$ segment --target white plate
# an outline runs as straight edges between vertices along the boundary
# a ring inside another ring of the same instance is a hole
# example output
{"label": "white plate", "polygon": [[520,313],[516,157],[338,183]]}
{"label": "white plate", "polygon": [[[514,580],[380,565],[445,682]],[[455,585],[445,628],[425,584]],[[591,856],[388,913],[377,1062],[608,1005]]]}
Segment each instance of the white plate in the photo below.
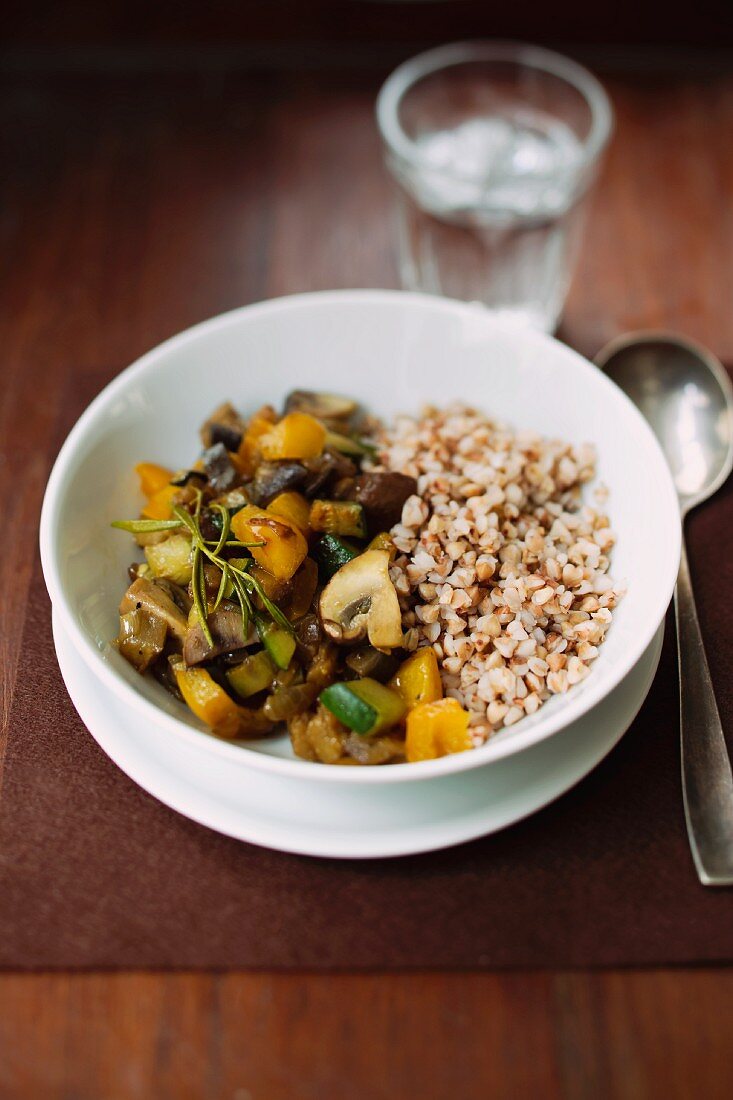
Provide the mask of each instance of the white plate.
{"label": "white plate", "polygon": [[224,758],[206,752],[204,739],[182,741],[171,754],[169,731],[139,722],[136,714],[109,694],[74,649],[54,612],[53,631],[60,668],[74,706],[103,751],[138,785],[178,812],[221,833],[262,846],[302,854],[343,858],[370,858],[404,855],[447,847],[497,831],[535,812],[569,789],[597,765],[623,735],[644,701],[658,665],[663,635],[662,623],[639,662],[614,691],[582,718],[526,751],[463,773],[430,779],[421,783],[343,785],[309,781],[307,768],[297,778],[271,774],[250,766],[233,769]]}
{"label": "white plate", "polygon": [[[677,499],[666,463],[650,428],[622,392],[589,363],[556,340],[528,330],[505,327],[480,307],[425,296],[385,291],[350,291],[296,296],[241,309],[205,323],[164,343],[115,379],[82,416],[63,447],[49,481],[40,527],[44,573],[54,607],[73,646],[95,675],[111,709],[116,699],[143,725],[164,730],[169,769],[176,770],[176,754],[190,750],[237,770],[253,768],[283,777],[318,777],[323,787],[402,784],[470,770],[528,749],[590,710],[626,677],[648,646],[671,598],[679,560],[680,528]],[[399,410],[417,411],[425,401],[470,400],[501,420],[575,442],[594,441],[599,451],[599,476],[610,488],[609,510],[618,538],[611,566],[615,579],[628,581],[629,592],[614,614],[614,622],[589,677],[477,750],[416,764],[363,769],[324,766],[282,756],[276,740],[251,748],[223,743],[208,736],[192,714],[151,678],[140,678],[108,642],[118,633],[117,608],[133,550],[129,537],[108,527],[112,518],[137,515],[141,503],[132,466],[144,459],[179,467],[196,457],[199,424],[215,404],[228,397],[246,413],[267,401],[278,403],[295,385],[350,393],[378,414],[389,416]]]}

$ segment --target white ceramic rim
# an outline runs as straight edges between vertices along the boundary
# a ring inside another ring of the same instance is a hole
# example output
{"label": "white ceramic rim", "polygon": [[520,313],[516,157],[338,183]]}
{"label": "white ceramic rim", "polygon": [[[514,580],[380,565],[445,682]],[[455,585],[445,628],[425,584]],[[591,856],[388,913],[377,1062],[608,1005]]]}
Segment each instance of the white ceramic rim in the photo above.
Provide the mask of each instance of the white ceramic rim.
{"label": "white ceramic rim", "polygon": [[[675,586],[681,547],[681,523],[673,525],[667,535],[673,542],[661,580],[658,601],[646,627],[614,666],[610,676],[587,679],[583,693],[574,698],[572,692],[545,722],[522,732],[520,724],[511,737],[490,741],[476,749],[428,761],[392,765],[344,768],[301,760],[282,758],[248,750],[246,745],[222,741],[203,729],[197,730],[160,709],[131,688],[101,656],[100,651],[80,625],[66,599],[56,556],[56,535],[61,519],[58,500],[76,451],[90,426],[108,409],[131,382],[155,368],[158,358],[211,331],[237,323],[243,315],[284,312],[318,303],[335,306],[340,303],[410,303],[434,311],[476,318],[477,305],[414,292],[388,290],[355,289],[296,294],[241,307],[200,323],[164,341],[120,373],[94,399],[71,430],[56,459],[45,492],[40,523],[40,550],[44,578],[54,608],[69,639],[95,675],[122,701],[137,710],[141,717],[167,729],[173,736],[197,739],[207,738],[211,751],[241,765],[245,753],[247,766],[292,777],[301,776],[306,768],[310,779],[354,784],[417,781],[470,769],[527,749],[581,716],[616,687],[644,653],[665,614]],[[667,494],[670,513],[679,516],[677,496],[670,472],[656,437],[637,407],[599,370],[598,382],[624,399],[657,464],[661,490]],[[522,330],[522,336],[540,345],[560,343],[552,337],[533,330]],[[564,353],[575,358],[591,371],[599,369],[568,347],[561,345]]]}
{"label": "white ceramic rim", "polygon": [[[582,141],[583,159],[578,166],[579,174],[590,166],[601,156],[613,130],[614,116],[611,102],[600,81],[582,65],[557,52],[523,42],[480,40],[453,43],[424,52],[404,62],[394,70],[381,87],[376,103],[376,119],[383,140],[390,151],[411,165],[421,165],[435,174],[435,166],[427,162],[420,146],[407,136],[399,120],[399,103],[409,88],[419,80],[440,70],[458,66],[464,63],[487,61],[500,61],[526,67],[555,77],[574,87],[588,103],[591,115],[591,124],[587,137]],[[463,174],[447,168],[443,173],[457,179]]]}

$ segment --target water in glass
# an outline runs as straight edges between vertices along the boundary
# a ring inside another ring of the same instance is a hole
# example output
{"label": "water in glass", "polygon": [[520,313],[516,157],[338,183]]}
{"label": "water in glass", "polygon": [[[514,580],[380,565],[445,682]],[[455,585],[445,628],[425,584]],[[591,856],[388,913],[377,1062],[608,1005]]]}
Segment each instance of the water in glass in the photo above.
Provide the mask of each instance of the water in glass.
{"label": "water in glass", "polygon": [[399,193],[397,213],[399,258],[403,285],[460,299],[479,301],[507,317],[552,332],[561,313],[571,275],[582,210],[579,198],[579,169],[584,151],[570,127],[559,119],[526,108],[498,117],[478,117],[462,121],[453,128],[423,133],[417,140],[419,155],[412,164],[395,167]]}

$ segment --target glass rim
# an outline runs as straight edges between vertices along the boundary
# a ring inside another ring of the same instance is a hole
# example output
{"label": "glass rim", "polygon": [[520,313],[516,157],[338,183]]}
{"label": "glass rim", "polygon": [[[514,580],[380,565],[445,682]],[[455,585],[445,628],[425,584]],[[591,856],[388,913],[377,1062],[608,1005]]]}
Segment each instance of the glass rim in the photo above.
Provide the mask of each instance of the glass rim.
{"label": "glass rim", "polygon": [[403,62],[387,77],[378,94],[375,109],[377,123],[382,139],[390,151],[411,165],[456,179],[476,181],[476,174],[468,174],[431,163],[417,142],[408,137],[399,121],[398,107],[406,92],[419,80],[441,70],[476,61],[504,61],[556,77],[575,88],[588,104],[591,115],[590,129],[585,139],[579,142],[583,159],[575,166],[579,175],[600,157],[613,129],[614,115],[610,100],[600,81],[582,65],[559,53],[535,45],[514,41],[478,40],[452,43],[423,52]]}

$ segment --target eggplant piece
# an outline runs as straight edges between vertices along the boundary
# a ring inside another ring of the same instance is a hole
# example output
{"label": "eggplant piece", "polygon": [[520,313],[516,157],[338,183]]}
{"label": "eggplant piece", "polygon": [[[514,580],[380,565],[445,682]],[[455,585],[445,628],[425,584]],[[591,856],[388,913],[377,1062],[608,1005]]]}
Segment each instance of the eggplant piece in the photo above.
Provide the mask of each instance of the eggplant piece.
{"label": "eggplant piece", "polygon": [[253,480],[249,484],[249,493],[254,503],[263,508],[277,496],[284,492],[296,490],[305,483],[308,473],[306,467],[300,462],[288,460],[274,462],[263,461],[259,464],[255,472]]}
{"label": "eggplant piece", "polygon": [[150,571],[147,562],[137,563],[139,562],[133,562],[127,568],[128,577],[131,583],[139,578],[148,575]]}
{"label": "eggplant piece", "polygon": [[385,653],[370,646],[364,646],[353,651],[345,658],[345,664],[360,678],[368,677],[383,683],[390,679],[399,666],[400,660],[392,653]]}
{"label": "eggplant piece", "polygon": [[186,666],[191,667],[216,658],[219,654],[232,652],[253,644],[258,640],[256,632],[250,627],[247,638],[243,637],[241,609],[237,605],[229,601],[224,601],[217,610],[209,614],[207,622],[213,641],[212,647],[207,641],[200,622],[196,621],[189,626],[186,632],[183,644],[183,658]]}
{"label": "eggplant piece", "polygon": [[312,557],[308,556],[295,574],[291,580],[285,612],[291,621],[297,621],[307,614],[312,606],[318,583],[318,566]]}
{"label": "eggplant piece", "polygon": [[347,456],[327,450],[321,455],[314,459],[306,460],[304,464],[307,470],[307,475],[302,488],[302,492],[311,499],[322,494],[330,485],[334,485],[348,478],[354,478],[357,472],[357,467]]}
{"label": "eggplant piece", "polygon": [[[199,519],[199,524],[202,536],[208,541],[218,541],[223,529],[223,517],[221,511],[217,508],[207,507],[202,510]],[[226,508],[231,518],[250,502],[247,496],[242,489],[235,489],[221,496],[216,503]]]}
{"label": "eggplant piece", "polygon": [[168,654],[166,648],[162,658],[153,664],[151,670],[152,674],[155,678],[169,693],[182,702],[184,702],[183,697],[180,691],[175,674],[170,662],[170,657],[180,660],[180,656],[176,654]]}
{"label": "eggplant piece", "polygon": [[216,409],[202,426],[200,433],[203,444],[207,449],[218,443],[223,444],[228,451],[238,451],[247,424],[229,402],[225,402]]}
{"label": "eggplant piece", "polygon": [[208,476],[211,488],[217,493],[223,493],[233,488],[240,475],[233,463],[227,449],[222,442],[214,444],[203,453],[202,460],[205,472]]}
{"label": "eggplant piece", "polygon": [[359,475],[356,480],[355,500],[363,506],[370,532],[387,531],[401,521],[402,509],[405,502],[410,496],[417,493],[417,483],[415,478],[398,472],[373,472]]}
{"label": "eggplant piece", "polygon": [[323,633],[318,614],[308,614],[294,625],[295,632],[299,647],[312,658],[316,655],[322,640]]}

